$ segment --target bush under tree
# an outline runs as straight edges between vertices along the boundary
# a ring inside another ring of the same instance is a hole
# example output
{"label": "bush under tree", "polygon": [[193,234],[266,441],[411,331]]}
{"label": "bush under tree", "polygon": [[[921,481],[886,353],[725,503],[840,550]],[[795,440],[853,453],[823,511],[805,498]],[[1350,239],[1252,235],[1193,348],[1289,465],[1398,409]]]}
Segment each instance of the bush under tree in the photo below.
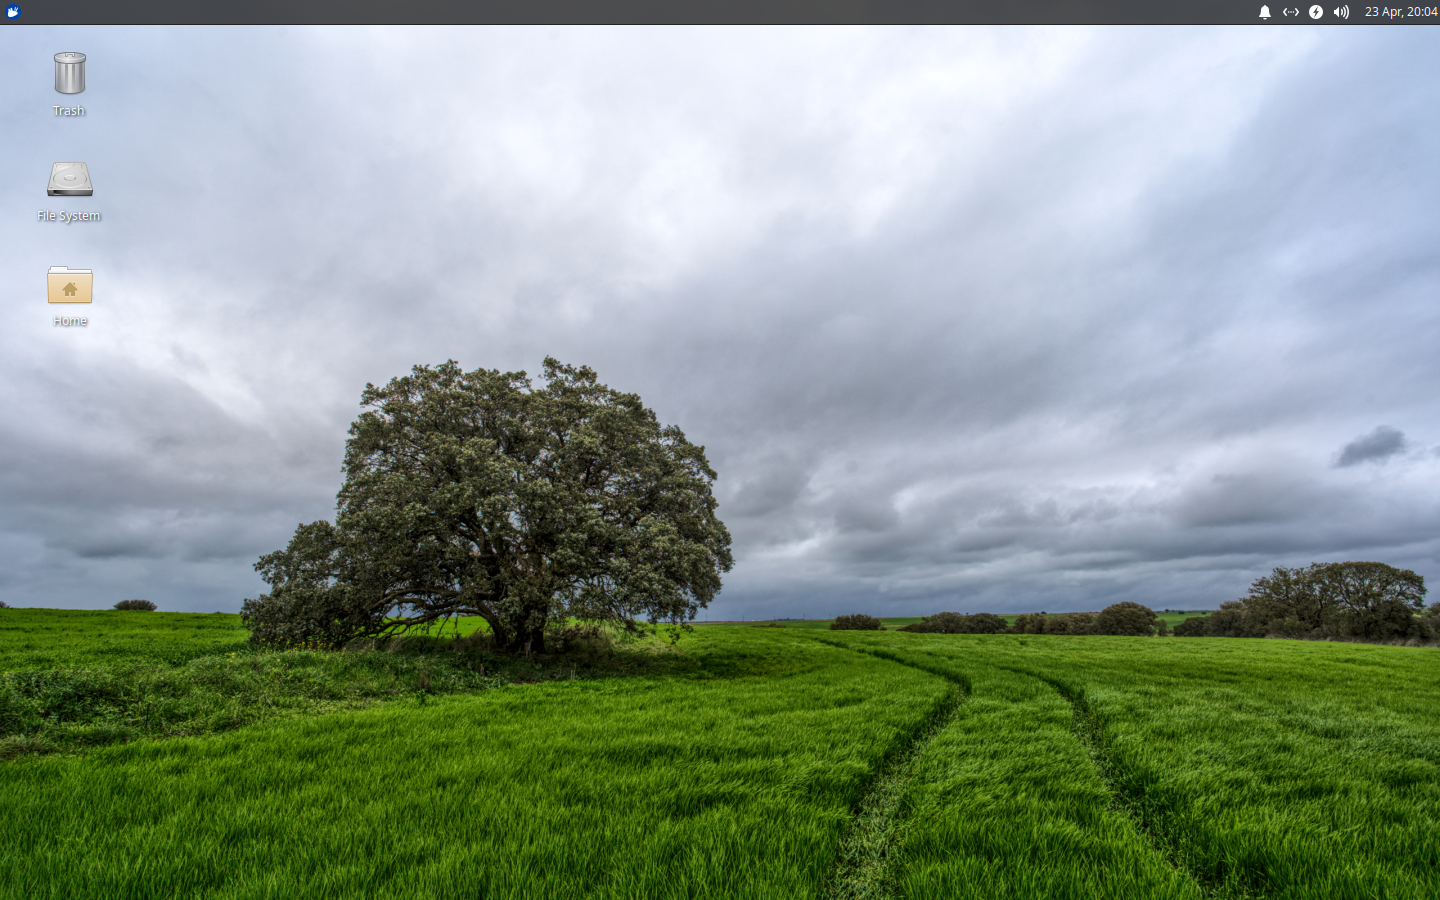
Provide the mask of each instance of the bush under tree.
{"label": "bush under tree", "polygon": [[157,605],[151,601],[143,599],[126,599],[116,603],[114,609],[118,610],[135,611],[156,611]]}
{"label": "bush under tree", "polygon": [[883,625],[880,619],[865,614],[839,615],[829,626],[829,630],[883,630]]}
{"label": "bush under tree", "polygon": [[300,525],[287,548],[267,555],[256,564],[271,591],[244,603],[241,616],[256,642],[286,644],[304,641],[338,646],[353,638],[392,635],[453,616],[479,616],[489,625],[497,650],[543,652],[547,625],[571,618],[637,627],[639,621],[685,625],[719,593],[722,573],[731,569],[730,535],[718,517],[711,486],[716,476],[703,451],[674,426],[662,426],[637,395],[621,393],[599,383],[594,372],[546,358],[542,385],[534,386],[524,372],[464,371],[454,360],[434,368],[422,366],[380,388],[368,384],[362,396],[363,412],[351,426],[335,520]]}

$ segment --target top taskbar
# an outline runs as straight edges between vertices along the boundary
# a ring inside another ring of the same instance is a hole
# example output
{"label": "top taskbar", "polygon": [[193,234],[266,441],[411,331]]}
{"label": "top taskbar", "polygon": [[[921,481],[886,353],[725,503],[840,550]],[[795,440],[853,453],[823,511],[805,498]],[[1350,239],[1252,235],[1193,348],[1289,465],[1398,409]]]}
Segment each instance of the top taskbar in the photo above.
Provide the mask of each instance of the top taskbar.
{"label": "top taskbar", "polygon": [[227,3],[198,3],[193,0],[0,0],[8,25],[380,25],[387,24],[564,25],[568,24],[777,25],[783,24],[1122,25],[1252,25],[1258,27],[1423,24],[1440,24],[1440,0],[1425,0],[1428,6],[1355,6],[1337,2],[1296,6],[1232,0],[666,0],[340,0],[249,0]]}

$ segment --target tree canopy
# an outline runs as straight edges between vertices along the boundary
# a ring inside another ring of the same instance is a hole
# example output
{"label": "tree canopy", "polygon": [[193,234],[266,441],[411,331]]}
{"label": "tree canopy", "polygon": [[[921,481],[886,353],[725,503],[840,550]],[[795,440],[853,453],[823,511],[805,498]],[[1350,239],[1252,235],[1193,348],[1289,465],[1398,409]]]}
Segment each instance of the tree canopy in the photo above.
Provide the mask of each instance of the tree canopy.
{"label": "tree canopy", "polygon": [[1422,610],[1426,590],[1423,577],[1410,570],[1402,570],[1380,562],[1315,563],[1305,568],[1275,568],[1270,575],[1254,580],[1245,598],[1223,603],[1220,609],[1201,624],[1191,626],[1185,634],[1240,637],[1276,635],[1290,637],[1347,637],[1365,640],[1434,639],[1430,617],[1415,615]]}
{"label": "tree canopy", "polygon": [[686,623],[720,591],[722,573],[731,569],[730,535],[718,517],[711,486],[716,476],[705,456],[676,426],[663,426],[635,394],[621,393],[599,383],[595,371],[545,359],[542,385],[535,386],[524,372],[464,371],[454,360],[435,367],[419,366],[383,387],[365,386],[361,414],[350,427],[335,520],[300,525],[287,548],[264,556],[256,565],[272,589],[243,607],[254,640],[284,643],[315,641],[334,646],[354,638],[392,633],[454,616],[479,616],[489,624],[498,648],[542,652],[547,625],[566,617],[623,623]]}

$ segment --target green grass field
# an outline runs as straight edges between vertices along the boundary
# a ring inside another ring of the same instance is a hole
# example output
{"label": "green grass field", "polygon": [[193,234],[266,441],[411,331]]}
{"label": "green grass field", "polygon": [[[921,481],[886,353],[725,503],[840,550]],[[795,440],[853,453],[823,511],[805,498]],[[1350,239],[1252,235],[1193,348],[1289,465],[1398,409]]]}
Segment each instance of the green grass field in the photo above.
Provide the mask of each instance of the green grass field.
{"label": "green grass field", "polygon": [[[657,641],[508,664],[436,637],[389,650],[336,653],[254,651],[232,616],[0,610],[0,736],[10,757],[0,763],[0,897],[813,898],[1432,898],[1440,895],[1440,658],[1432,649],[1260,640],[867,633],[719,625],[696,629],[672,649]],[[181,729],[129,724],[138,685]]]}

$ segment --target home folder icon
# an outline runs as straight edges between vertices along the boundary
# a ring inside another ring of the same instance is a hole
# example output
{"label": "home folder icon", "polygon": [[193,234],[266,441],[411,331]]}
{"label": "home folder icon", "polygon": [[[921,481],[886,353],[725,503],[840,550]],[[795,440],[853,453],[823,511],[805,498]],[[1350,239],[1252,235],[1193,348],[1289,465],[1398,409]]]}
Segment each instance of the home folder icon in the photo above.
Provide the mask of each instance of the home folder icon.
{"label": "home folder icon", "polygon": [[47,274],[47,291],[49,303],[91,303],[93,292],[93,270],[77,269],[73,270],[63,267],[51,267]]}

